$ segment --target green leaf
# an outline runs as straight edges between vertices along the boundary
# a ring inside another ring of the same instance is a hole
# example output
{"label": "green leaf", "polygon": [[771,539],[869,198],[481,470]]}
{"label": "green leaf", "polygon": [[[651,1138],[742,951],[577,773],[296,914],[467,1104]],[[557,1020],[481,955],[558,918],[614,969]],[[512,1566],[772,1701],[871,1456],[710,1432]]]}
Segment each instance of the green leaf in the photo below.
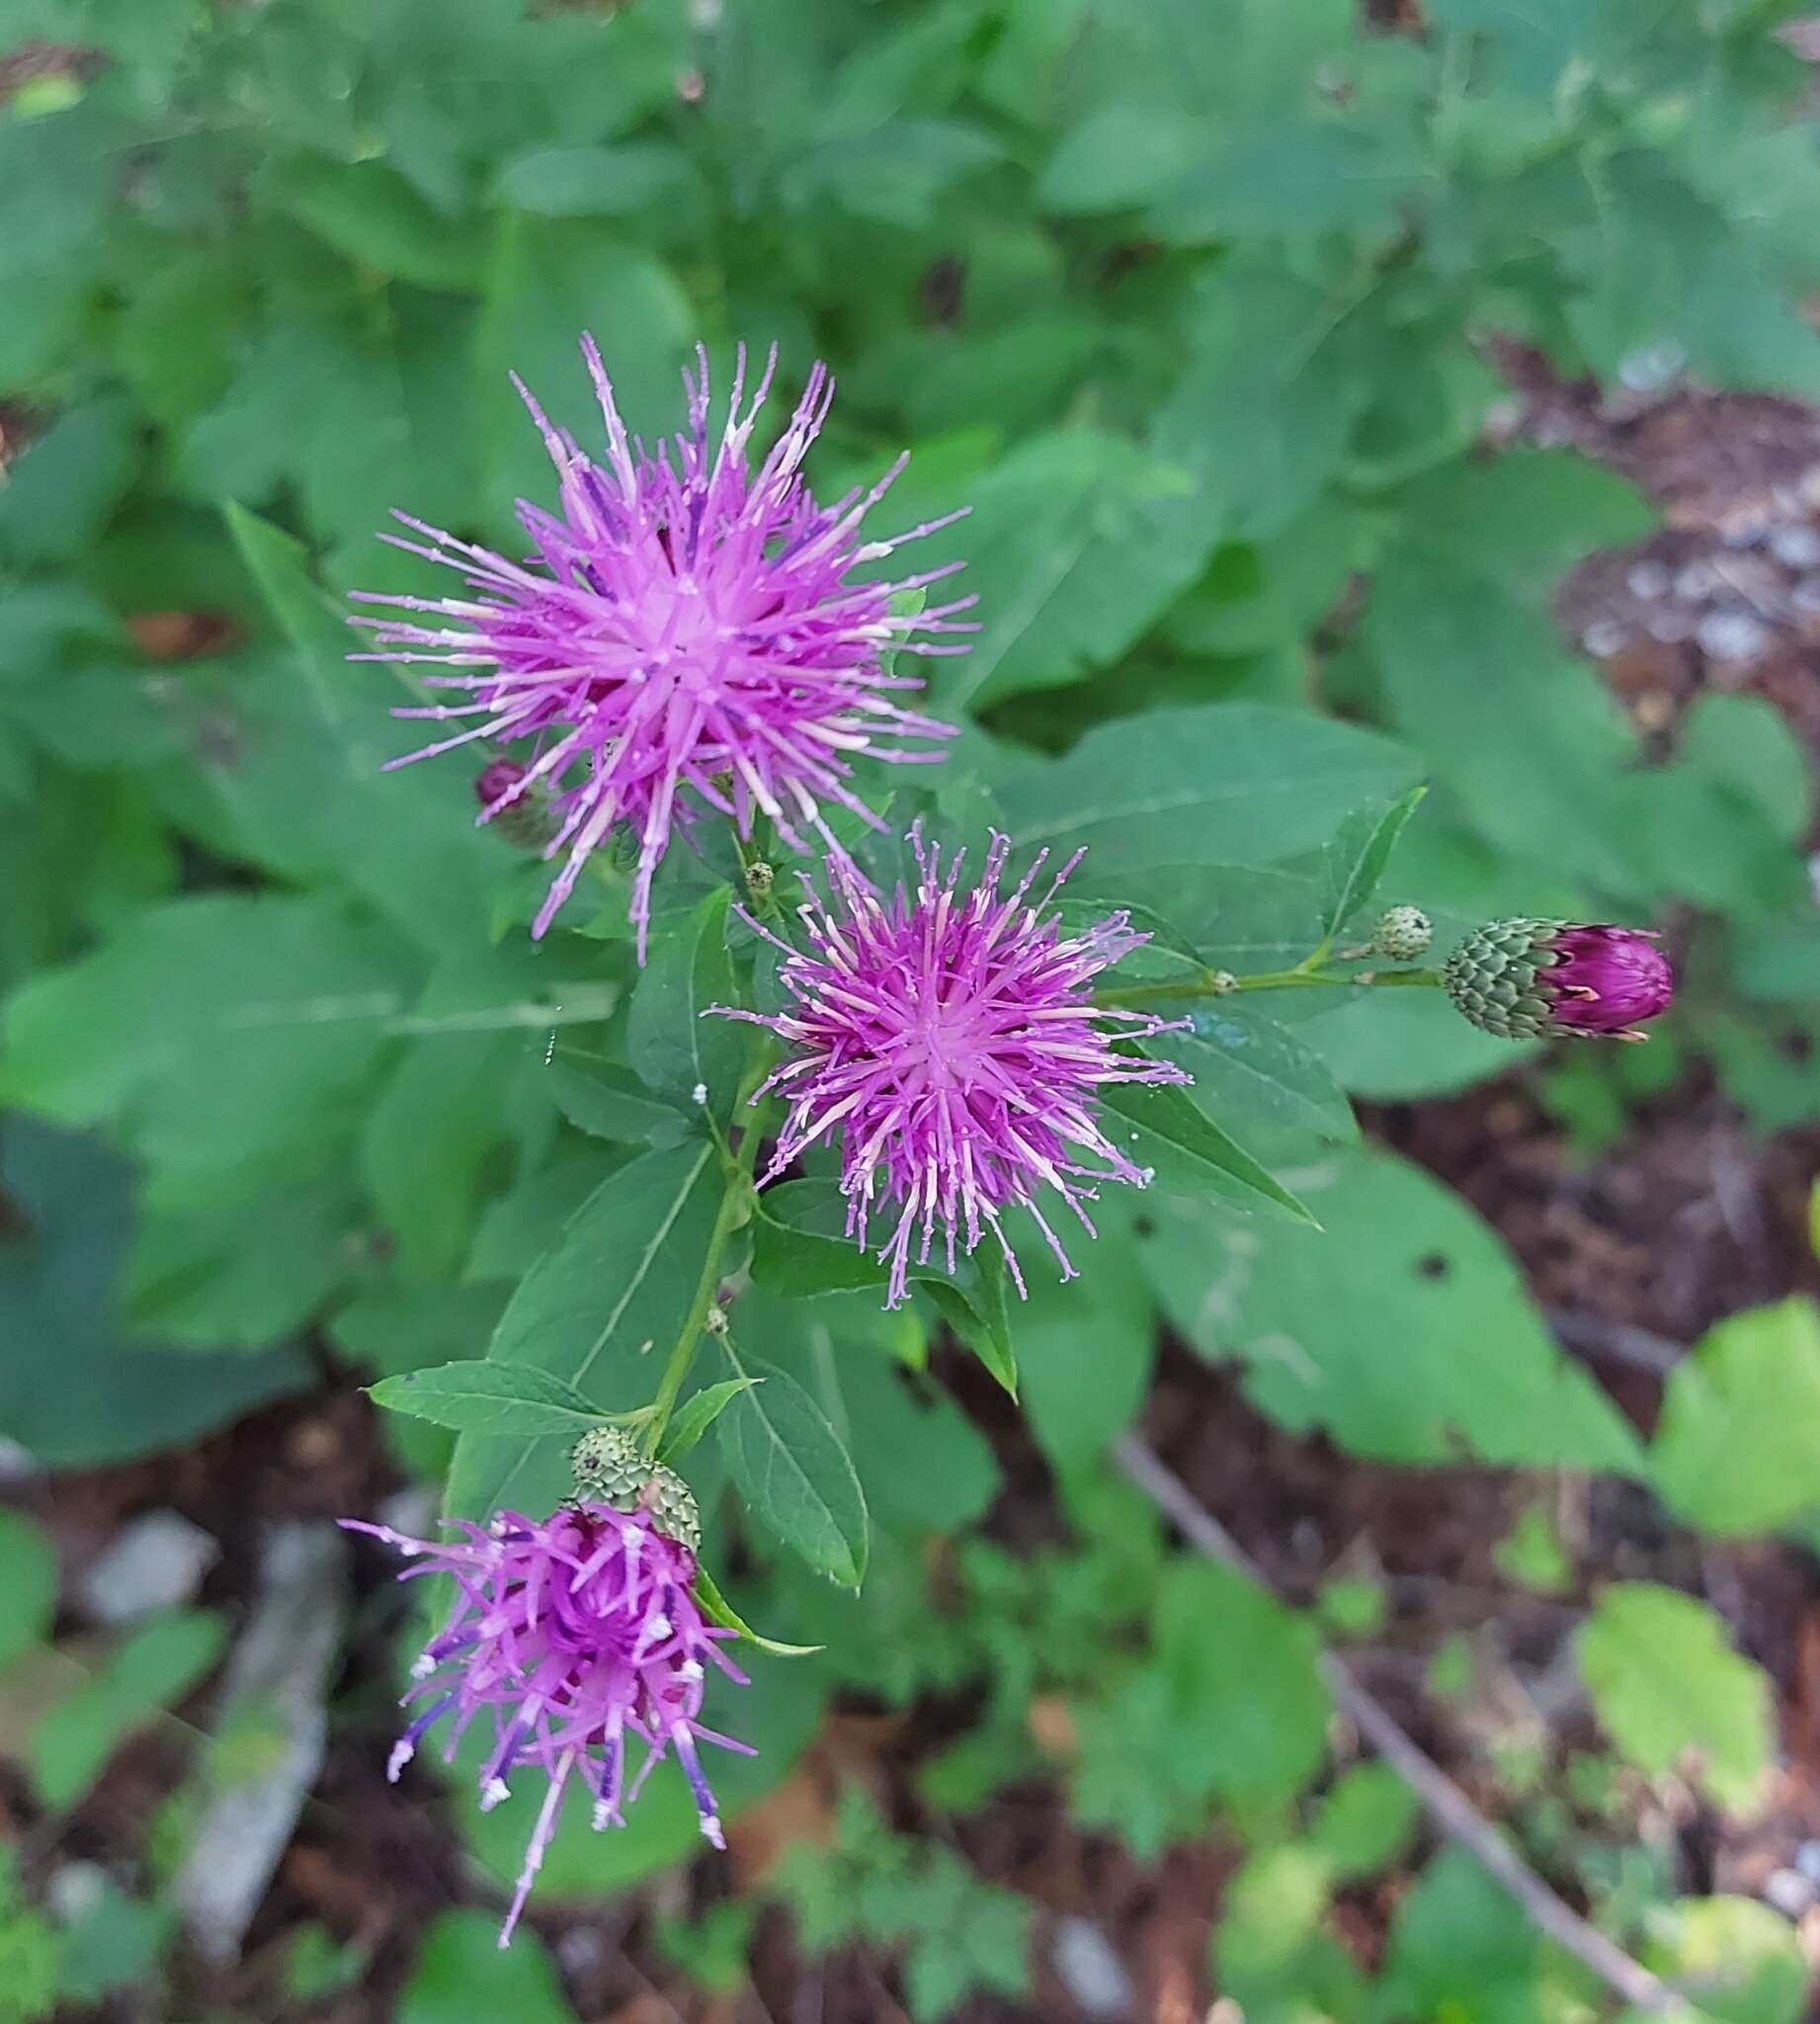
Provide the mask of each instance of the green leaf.
{"label": "green leaf", "polygon": [[0,1336],[16,1349],[0,1361],[0,1430],[48,1468],[82,1468],[123,1461],[186,1442],[246,1412],[315,1382],[309,1359],[295,1346],[254,1355],[213,1356],[123,1337],[117,1312],[123,1253],[133,1221],[133,1192],[128,1170],[94,1142],[15,1116],[0,1129],[0,1197],[12,1205],[18,1222],[0,1235]]}
{"label": "green leaf", "polygon": [[1382,365],[1371,353],[1369,329],[1331,291],[1286,271],[1225,262],[1203,283],[1191,319],[1186,372],[1153,425],[1156,441],[1178,445],[1204,488],[1208,510],[1225,539],[1257,539],[1279,533],[1308,509],[1341,463]]}
{"label": "green leaf", "polygon": [[[1046,845],[1060,857],[1087,846],[1092,875],[1103,890],[1134,869],[1165,863],[1263,864],[1323,842],[1349,810],[1363,801],[1402,792],[1418,765],[1413,753],[1375,734],[1306,714],[1244,703],[1154,711],[1093,729],[1064,759],[1022,769],[1002,784],[998,797],[1015,850]],[[1138,892],[1168,917],[1176,917],[1162,896]]]}
{"label": "green leaf", "polygon": [[1262,1201],[1318,1229],[1319,1224],[1311,1212],[1196,1105],[1181,1085],[1117,1082],[1102,1087],[1102,1106],[1138,1129],[1135,1134],[1114,1133],[1115,1142],[1128,1138],[1136,1150],[1120,1146],[1140,1162],[1152,1161],[1164,1188],[1188,1193],[1212,1186],[1224,1201],[1248,1208]]}
{"label": "green leaf", "polygon": [[0,1672],[48,1638],[54,1615],[58,1584],[56,1553],[53,1544],[39,1525],[22,1512],[0,1508],[0,1583],[7,1595],[7,1608],[0,1616]]}
{"label": "green leaf", "polygon": [[1320,1170],[1298,1177],[1321,1231],[1281,1223],[1237,1223],[1220,1206],[1184,1198],[1160,1200],[1138,1249],[1168,1318],[1204,1357],[1239,1359],[1247,1397],[1292,1432],[1323,1429],[1351,1452],[1404,1462],[1443,1461],[1468,1455],[1500,1463],[1602,1468],[1641,1474],[1636,1436],[1581,1368],[1562,1357],[1528,1299],[1516,1262],[1460,1197],[1394,1153],[1364,1149],[1331,1155]]}
{"label": "green leaf", "polygon": [[627,216],[659,207],[700,200],[703,188],[699,171],[685,151],[668,140],[638,140],[610,146],[535,147],[505,163],[494,180],[493,195],[502,204],[546,216]]}
{"label": "green leaf", "polygon": [[401,692],[380,682],[372,666],[348,664],[351,636],[343,616],[308,573],[304,552],[294,541],[250,513],[229,505],[225,516],[236,546],[296,658],[267,681],[235,685],[231,717],[236,743],[209,777],[237,830],[240,851],[299,882],[353,885],[432,957],[480,942],[487,922],[486,890],[503,866],[497,842],[474,827],[470,776],[429,762],[387,775],[384,761],[410,746],[390,733],[383,708]]}
{"label": "green leaf", "polygon": [[[656,1379],[648,1357],[673,1342],[695,1296],[724,1184],[710,1146],[699,1143],[647,1153],[609,1174],[516,1290],[487,1350],[495,1364],[532,1366],[562,1381],[604,1411],[641,1404]],[[457,1443],[446,1499],[452,1515],[481,1518],[510,1503],[526,1510],[551,1510],[570,1489],[564,1445],[547,1437],[506,1439],[469,1431]]]}
{"label": "green leaf", "polygon": [[126,1314],[133,1332],[192,1349],[250,1351],[308,1323],[345,1284],[371,1220],[356,1190],[343,1178],[308,1185],[278,1185],[229,1203],[212,1198],[196,1207],[143,1211],[133,1240],[124,1286]]}
{"label": "green leaf", "polygon": [[1508,1534],[1492,1547],[1492,1559],[1500,1571],[1517,1583],[1539,1594],[1560,1594],[1573,1587],[1573,1565],[1560,1541],[1550,1511],[1543,1502],[1526,1505]]}
{"label": "green leaf", "polygon": [[1015,1400],[1019,1391],[1018,1366],[1010,1332],[1009,1276],[1001,1253],[983,1248],[974,1255],[975,1273],[964,1283],[934,1277],[925,1282],[928,1293],[956,1335],[979,1359],[1003,1390]]}
{"label": "green leaf", "polygon": [[1109,435],[1079,429],[1038,436],[1012,453],[974,490],[967,519],[943,537],[951,553],[968,564],[960,586],[978,597],[980,630],[964,658],[951,662],[932,684],[938,710],[949,716],[984,709],[1015,694],[1074,682],[1118,660],[1203,568],[1216,533],[1197,510],[1191,482],[1182,469]]}
{"label": "green leaf", "polygon": [[1685,1898],[1650,1917],[1643,1964],[1674,1985],[1697,1991],[1698,2016],[1718,2024],[1797,2024],[1809,2014],[1810,1967],[1794,1925],[1767,1904],[1743,1897]]}
{"label": "green leaf", "polygon": [[387,1377],[369,1389],[375,1403],[445,1427],[508,1437],[576,1439],[602,1422],[602,1413],[584,1394],[551,1373],[530,1364],[500,1364],[488,1359],[470,1359]]}
{"label": "green leaf", "polygon": [[655,1458],[658,1463],[673,1467],[694,1448],[707,1429],[735,1396],[762,1381],[751,1377],[744,1376],[706,1386],[684,1401],[677,1409],[665,1433]]}
{"label": "green leaf", "polygon": [[592,220],[541,220],[514,213],[501,217],[488,258],[481,322],[476,336],[477,384],[473,405],[489,475],[490,525],[503,540],[519,541],[512,505],[519,496],[552,501],[556,480],[538,436],[509,382],[515,370],[558,427],[567,427],[585,447],[598,446],[603,425],[578,348],[580,334],[593,328],[626,427],[651,439],[673,425],[679,397],[679,373],[696,330],[695,313],[672,272],[646,249],[608,238]]}
{"label": "green leaf", "polygon": [[1609,1586],[1575,1637],[1576,1655],[1601,1725],[1626,1758],[1653,1779],[1684,1769],[1721,1805],[1735,1812],[1749,1812],[1762,1796],[1774,1735],[1769,1682],[1759,1667],[1733,1651],[1721,1620],[1705,1604],[1675,1590],[1640,1581]]}
{"label": "green leaf", "polygon": [[764,1190],[758,1199],[753,1263],[754,1280],[776,1292],[805,1299],[831,1292],[883,1286],[885,1267],[845,1232],[846,1203],[834,1182],[821,1178],[780,1183]]}
{"label": "green leaf", "polygon": [[1326,853],[1326,897],[1322,920],[1323,938],[1333,938],[1369,902],[1382,877],[1400,834],[1428,790],[1416,786],[1392,802],[1358,809],[1348,816]]}
{"label": "green leaf", "polygon": [[751,1514],[817,1570],[856,1591],[863,1581],[868,1554],[868,1518],[863,1492],[844,1445],[815,1402],[796,1381],[771,1364],[755,1363],[751,1374],[765,1382],[735,1395],[718,1421],[720,1443],[732,1478]]}
{"label": "green leaf", "polygon": [[1116,1201],[1110,1189],[1093,1210],[1099,1235],[1079,1260],[1079,1278],[1064,1284],[1048,1274],[1034,1275],[1017,1317],[1022,1404],[1038,1444],[1057,1472],[1070,1473],[1102,1455],[1134,1418],[1148,1391],[1157,1338],[1157,1311],[1130,1235],[1131,1224],[1144,1211],[1143,1199],[1126,1192]]}
{"label": "green leaf", "polygon": [[1484,2018],[1488,2024],[1525,2024],[1551,2013],[1543,1992],[1540,1935],[1509,1893],[1464,1849],[1449,1843],[1429,1861],[1418,1880],[1397,1901],[1378,1983],[1371,1990],[1377,2014],[1387,2018]]}
{"label": "green leaf", "polygon": [[472,221],[448,217],[433,209],[397,171],[380,161],[335,162],[319,156],[290,156],[268,171],[269,192],[284,209],[336,249],[380,278],[403,280],[423,289],[445,292],[470,291],[478,285],[480,261],[477,235]]}
{"label": "green leaf", "polygon": [[1331,1700],[1319,1673],[1319,1641],[1312,1625],[1237,1571],[1201,1559],[1177,1560],[1164,1574],[1155,1609],[1153,1629],[1158,1659],[1183,1718],[1202,1729],[1206,1767],[1214,1789],[1231,1799],[1288,1799],[1312,1779],[1325,1753]]}
{"label": "green leaf", "polygon": [[176,1610],[138,1626],[115,1647],[99,1671],[42,1715],[30,1732],[26,1752],[41,1803],[59,1813],[78,1802],[94,1783],[119,1745],[166,1707],[184,1698],[216,1663],[227,1638],[221,1618],[208,1612]]}
{"label": "green leaf", "polygon": [[1359,1131],[1352,1107],[1324,1057],[1301,1037],[1260,1008],[1259,999],[1273,1003],[1288,994],[1259,994],[1257,999],[1207,998],[1194,1002],[1188,1013],[1190,1031],[1160,1034],[1146,1044],[1146,1051],[1178,1063],[1195,1077],[1188,1093],[1197,1107],[1227,1130],[1241,1135],[1265,1164],[1276,1166],[1316,1156],[1326,1144],[1355,1141]]}
{"label": "green leaf", "polygon": [[630,1000],[626,1046],[629,1065],[652,1092],[694,1113],[705,1106],[719,1118],[729,1116],[741,1071],[753,1044],[747,1024],[708,1013],[708,1007],[738,1005],[738,995],[725,938],[731,890],[723,886],[703,900],[678,931],[655,942]]}
{"label": "green leaf", "polygon": [[574,2014],[564,1997],[554,1962],[535,1930],[522,1931],[510,1949],[499,1947],[497,1915],[491,1911],[460,1909],[438,1912],[424,1932],[414,1969],[397,1997],[397,2024],[471,2024],[476,2016],[510,2017],[514,2024],[574,2024]]}
{"label": "green leaf", "polygon": [[693,1593],[703,1614],[710,1623],[736,1631],[740,1638],[771,1654],[779,1656],[811,1656],[825,1647],[781,1643],[756,1632],[732,1609],[704,1569],[698,1565]]}
{"label": "green leaf", "polygon": [[104,1120],[160,1173],[242,1190],[248,1174],[296,1169],[342,1137],[365,1102],[387,1040],[384,1019],[403,1010],[396,944],[370,918],[358,920],[334,894],[194,894],[140,910],[115,938],[75,964],[35,976],[6,1002],[4,1091],[10,1099],[75,1125]]}
{"label": "green leaf", "polygon": [[1715,1537],[1746,1537],[1796,1520],[1820,1503],[1815,1458],[1820,1454],[1820,1311],[1811,1299],[1797,1298],[1732,1315],[1712,1328],[1670,1374],[1648,1458],[1651,1481],[1676,1515]]}
{"label": "green leaf", "polygon": [[119,398],[101,398],[70,408],[37,438],[9,469],[0,497],[0,560],[13,565],[70,562],[94,546],[137,474],[141,452],[130,404]]}
{"label": "green leaf", "polygon": [[653,1100],[641,1078],[609,1057],[578,1048],[559,1045],[550,1058],[544,1079],[554,1102],[571,1124],[592,1136],[623,1144],[645,1143],[659,1147],[679,1143],[690,1131],[691,1117],[671,1104]]}
{"label": "green leaf", "polygon": [[1419,1820],[1415,1796],[1400,1775],[1385,1763],[1365,1762],[1351,1766],[1337,1778],[1324,1797],[1309,1838],[1324,1861],[1328,1874],[1337,1881],[1356,1882],[1378,1874],[1396,1862],[1414,1835]]}

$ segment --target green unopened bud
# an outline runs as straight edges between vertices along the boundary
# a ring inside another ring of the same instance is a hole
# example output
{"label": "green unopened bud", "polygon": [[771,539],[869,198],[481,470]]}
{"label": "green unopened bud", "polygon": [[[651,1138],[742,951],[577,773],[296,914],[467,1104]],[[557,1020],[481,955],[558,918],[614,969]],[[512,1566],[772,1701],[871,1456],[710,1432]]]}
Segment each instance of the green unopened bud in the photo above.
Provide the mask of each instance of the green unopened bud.
{"label": "green unopened bud", "polygon": [[745,881],[748,892],[754,901],[762,905],[770,899],[775,886],[775,870],[769,863],[761,860],[747,865],[745,869]]}
{"label": "green unopened bud", "polygon": [[1553,942],[1567,923],[1547,918],[1514,917],[1485,924],[1468,934],[1448,959],[1444,970],[1445,986],[1453,1004],[1470,1023],[1495,1036],[1511,1039],[1542,1038],[1554,1030],[1550,999],[1538,984],[1542,972],[1551,966]]}
{"label": "green unopened bud", "polygon": [[1432,941],[1433,926],[1429,916],[1421,908],[1406,904],[1391,907],[1382,914],[1375,926],[1369,952],[1393,962],[1414,962],[1426,953]]}
{"label": "green unopened bud", "polygon": [[1229,995],[1238,989],[1238,979],[1233,972],[1223,970],[1218,970],[1213,971],[1208,979],[1208,988],[1213,995]]}
{"label": "green unopened bud", "polygon": [[626,1513],[647,1511],[660,1531],[695,1552],[702,1538],[698,1504],[686,1482],[676,1473],[653,1462],[624,1428],[605,1423],[583,1436],[573,1452],[571,1466],[578,1496]]}

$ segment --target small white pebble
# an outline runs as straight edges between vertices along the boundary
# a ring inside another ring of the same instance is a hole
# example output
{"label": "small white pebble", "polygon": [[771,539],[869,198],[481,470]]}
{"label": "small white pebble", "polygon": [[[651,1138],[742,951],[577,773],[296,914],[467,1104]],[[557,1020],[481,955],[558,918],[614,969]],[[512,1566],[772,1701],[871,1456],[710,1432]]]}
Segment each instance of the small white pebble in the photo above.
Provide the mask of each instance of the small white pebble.
{"label": "small white pebble", "polygon": [[1682,371],[1686,363],[1686,349],[1670,338],[1639,349],[1625,356],[1619,363],[1617,376],[1621,383],[1632,392],[1651,393],[1666,387]]}
{"label": "small white pebble", "polygon": [[1582,634],[1581,643],[1585,652],[1593,657],[1603,659],[1617,653],[1627,644],[1631,636],[1628,629],[1622,623],[1611,618],[1601,618],[1590,624]]}
{"label": "small white pebble", "polygon": [[1815,1887],[1809,1878],[1794,1869],[1782,1868],[1775,1871],[1765,1880],[1762,1893],[1765,1901],[1790,1919],[1799,1918],[1814,1905],[1816,1896]]}
{"label": "small white pebble", "polygon": [[1749,613],[1730,610],[1718,610],[1708,614],[1700,621],[1696,636],[1702,651],[1717,659],[1739,661],[1751,660],[1767,647],[1771,638],[1769,629]]}
{"label": "small white pebble", "polygon": [[1791,569],[1809,570],[1820,563],[1820,530],[1807,523],[1796,523],[1777,530],[1770,543],[1771,549],[1777,559]]}

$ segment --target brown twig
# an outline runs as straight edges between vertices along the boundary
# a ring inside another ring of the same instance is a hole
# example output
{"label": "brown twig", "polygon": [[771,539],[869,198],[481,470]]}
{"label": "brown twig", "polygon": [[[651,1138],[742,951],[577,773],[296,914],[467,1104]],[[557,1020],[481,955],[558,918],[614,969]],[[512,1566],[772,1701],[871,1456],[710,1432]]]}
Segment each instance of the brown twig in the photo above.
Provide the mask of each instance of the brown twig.
{"label": "brown twig", "polygon": [[[1696,2013],[1674,1989],[1581,1917],[1530,1868],[1463,1793],[1402,1729],[1378,1700],[1359,1684],[1339,1657],[1324,1651],[1319,1665],[1334,1704],[1403,1779],[1437,1825],[1475,1858],[1511,1894],[1537,1927],[1585,1966],[1622,1999],[1636,2008],[1671,2017],[1692,2019]],[[1116,1463],[1199,1550],[1268,1588],[1259,1567],[1178,1477],[1138,1439],[1126,1434],[1114,1447]]]}

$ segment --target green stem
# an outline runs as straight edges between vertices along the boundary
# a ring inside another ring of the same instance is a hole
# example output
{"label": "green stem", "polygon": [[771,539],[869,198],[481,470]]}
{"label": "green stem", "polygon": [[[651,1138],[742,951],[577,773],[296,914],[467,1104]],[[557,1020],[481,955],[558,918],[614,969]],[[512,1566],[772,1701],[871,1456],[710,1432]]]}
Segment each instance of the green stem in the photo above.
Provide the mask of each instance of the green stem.
{"label": "green stem", "polygon": [[1109,1007],[1148,1004],[1158,1001],[1224,997],[1247,991],[1322,986],[1439,986],[1444,982],[1441,970],[1432,969],[1346,972],[1310,966],[1311,961],[1292,969],[1226,977],[1210,970],[1196,977],[1121,986],[1095,993],[1094,1004]]}
{"label": "green stem", "polygon": [[[763,1109],[748,1123],[736,1150],[723,1150],[725,1185],[694,1296],[639,1433],[640,1444],[647,1454],[655,1456],[687,1377],[719,1284],[722,1257],[730,1236],[740,1226],[753,1199],[752,1174],[762,1135]],[[735,1116],[746,1106],[769,1064],[769,1045],[759,1045],[742,1080],[732,1108]]]}

